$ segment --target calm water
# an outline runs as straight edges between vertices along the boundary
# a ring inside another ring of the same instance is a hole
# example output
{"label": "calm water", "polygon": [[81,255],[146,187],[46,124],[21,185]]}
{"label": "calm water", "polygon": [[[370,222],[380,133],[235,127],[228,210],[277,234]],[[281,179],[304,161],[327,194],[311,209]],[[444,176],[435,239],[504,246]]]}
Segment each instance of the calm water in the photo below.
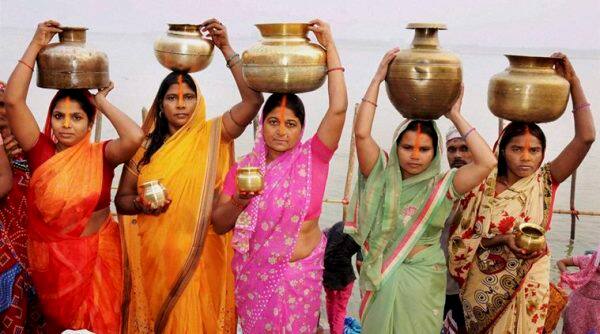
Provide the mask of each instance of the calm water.
{"label": "calm water", "polygon": [[[162,79],[168,72],[158,64],[153,55],[152,43],[161,32],[140,34],[100,34],[89,32],[88,37],[89,44],[106,52],[110,60],[110,72],[116,88],[109,96],[112,102],[136,120],[141,121],[141,107],[149,106]],[[385,35],[381,41],[362,41],[338,40],[338,48],[345,68],[350,102],[346,128],[339,148],[331,164],[329,179],[326,191],[326,199],[341,199],[347,170],[350,132],[354,103],[360,100],[366,89],[383,53],[396,45]],[[491,76],[507,67],[507,60],[501,55],[507,53],[547,55],[556,50],[544,49],[507,49],[479,48],[475,46],[446,46],[459,55],[463,63],[465,94],[462,111],[465,116],[492,145],[497,136],[497,119],[487,110],[486,97],[488,81]],[[212,64],[203,72],[194,74],[206,98],[208,116],[215,116],[227,110],[240,100],[234,82],[220,53],[216,51]],[[576,197],[578,210],[600,211],[600,202],[595,195],[600,182],[600,144],[596,143],[579,169]],[[600,70],[600,50],[561,50],[569,55],[582,82],[590,103],[598,110],[600,103]],[[0,27],[0,78],[6,80],[28,43],[33,32]],[[403,120],[393,108],[382,88],[379,100],[379,106],[373,129],[377,140],[382,147],[390,147],[393,129]],[[542,126],[548,138],[548,159],[555,157],[573,136],[572,114],[568,111],[558,121]],[[581,217],[577,225],[577,234],[573,249],[573,253],[581,253],[585,250],[595,249],[600,235],[600,218]],[[563,258],[571,249],[569,245],[570,217],[565,215],[555,215],[549,237],[554,259]],[[314,92],[302,94],[302,98],[307,108],[307,135],[313,135],[327,107],[327,95],[326,86]],[[48,104],[55,91],[35,87],[35,76],[27,101],[41,123],[44,119]],[[341,220],[341,206],[325,203],[320,223],[323,228]],[[252,148],[252,132],[250,128],[236,143],[236,153],[241,156]],[[555,208],[566,209],[569,205],[569,179],[559,188]],[[254,44],[258,40],[249,39],[237,40],[233,38],[232,42],[238,53]],[[105,119],[102,137],[106,139],[116,137],[116,132]],[[356,316],[358,306],[357,299],[353,299],[349,312]],[[442,131],[448,130],[449,122],[442,118],[439,122]],[[595,127],[600,130],[600,115],[595,111]],[[569,103],[568,110],[573,109]]]}

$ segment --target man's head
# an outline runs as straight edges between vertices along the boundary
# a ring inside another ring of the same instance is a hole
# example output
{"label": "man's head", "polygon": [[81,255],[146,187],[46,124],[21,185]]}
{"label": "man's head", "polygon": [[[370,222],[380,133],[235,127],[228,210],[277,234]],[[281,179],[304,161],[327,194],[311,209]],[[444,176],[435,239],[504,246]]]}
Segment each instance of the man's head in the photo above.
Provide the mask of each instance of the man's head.
{"label": "man's head", "polygon": [[469,149],[465,141],[455,127],[451,127],[448,132],[446,136],[446,142],[447,154],[448,162],[451,168],[459,168],[471,162],[472,162],[472,154]]}

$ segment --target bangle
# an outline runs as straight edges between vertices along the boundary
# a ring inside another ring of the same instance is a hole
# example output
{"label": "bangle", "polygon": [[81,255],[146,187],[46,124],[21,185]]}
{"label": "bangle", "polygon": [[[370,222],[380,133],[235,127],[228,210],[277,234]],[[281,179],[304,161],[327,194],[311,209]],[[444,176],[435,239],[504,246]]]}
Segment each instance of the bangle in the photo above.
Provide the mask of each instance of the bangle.
{"label": "bangle", "polygon": [[477,128],[473,127],[472,128],[468,130],[465,134],[465,135],[462,136],[462,139],[466,141],[466,140],[469,135],[470,134],[474,131],[476,131],[476,129]]}
{"label": "bangle", "polygon": [[329,69],[325,72],[328,74],[331,72],[338,70],[339,70],[343,72],[345,72],[345,68],[343,67],[336,67],[334,68]]}
{"label": "bangle", "polygon": [[236,197],[231,197],[230,203],[235,207],[239,209],[240,211],[244,211],[246,207],[246,206],[241,203],[234,198]]}
{"label": "bangle", "polygon": [[376,103],[365,98],[360,99],[364,102],[368,103],[372,105],[377,108],[379,106]]}
{"label": "bangle", "polygon": [[588,108],[592,105],[589,103],[584,103],[586,104],[582,104],[574,107],[575,108],[571,111],[574,113],[582,109]]}
{"label": "bangle", "polygon": [[24,60],[19,59],[18,62],[29,68],[33,73],[34,69],[31,65],[30,65],[23,61]]}
{"label": "bangle", "polygon": [[[226,61],[226,66],[229,68],[233,67],[234,65],[238,63],[240,59],[239,60],[239,55],[238,53],[234,53],[233,55],[229,57]],[[231,63],[231,61],[235,59],[237,56],[238,60],[237,62]]]}

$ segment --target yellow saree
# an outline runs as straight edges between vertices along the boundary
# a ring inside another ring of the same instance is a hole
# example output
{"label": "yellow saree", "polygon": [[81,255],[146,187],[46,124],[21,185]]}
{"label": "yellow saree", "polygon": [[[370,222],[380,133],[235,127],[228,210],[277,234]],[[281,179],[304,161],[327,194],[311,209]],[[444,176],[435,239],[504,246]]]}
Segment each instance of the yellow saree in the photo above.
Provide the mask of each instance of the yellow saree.
{"label": "yellow saree", "polygon": [[[120,217],[125,247],[126,289],[124,317],[124,333],[236,333],[236,322],[231,265],[233,251],[230,244],[231,234],[217,235],[209,225],[213,198],[221,186],[233,158],[233,142],[221,139],[221,119],[205,120],[205,100],[198,92],[198,102],[191,120],[167,140],[146,165],[138,166],[145,149],[141,148],[127,166],[130,171],[138,176],[138,186],[147,181],[160,179],[162,184],[166,187],[172,202],[168,210],[159,216],[141,215],[134,217]],[[153,105],[143,126],[145,132],[149,133],[158,109]]]}

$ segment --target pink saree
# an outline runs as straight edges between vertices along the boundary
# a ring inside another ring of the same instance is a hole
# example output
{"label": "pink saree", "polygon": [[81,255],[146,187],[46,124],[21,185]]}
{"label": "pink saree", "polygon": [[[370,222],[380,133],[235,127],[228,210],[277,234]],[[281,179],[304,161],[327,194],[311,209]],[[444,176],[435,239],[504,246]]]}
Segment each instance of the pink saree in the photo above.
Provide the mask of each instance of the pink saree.
{"label": "pink saree", "polygon": [[312,162],[314,157],[321,158],[320,154],[314,155],[315,147],[322,145],[317,136],[310,140],[297,146],[270,163],[266,164],[266,146],[260,130],[253,151],[240,162],[238,166],[258,166],[265,177],[265,188],[262,195],[255,197],[237,219],[232,243],[235,251],[233,262],[233,269],[235,276],[235,295],[239,319],[244,333],[315,333],[317,325],[322,284],[323,259],[325,243],[325,237],[309,257],[294,262],[290,262],[302,222],[306,220],[312,200],[322,201],[322,191],[317,194],[313,192],[313,179],[321,179],[313,176],[313,168],[323,168],[319,161]]}

